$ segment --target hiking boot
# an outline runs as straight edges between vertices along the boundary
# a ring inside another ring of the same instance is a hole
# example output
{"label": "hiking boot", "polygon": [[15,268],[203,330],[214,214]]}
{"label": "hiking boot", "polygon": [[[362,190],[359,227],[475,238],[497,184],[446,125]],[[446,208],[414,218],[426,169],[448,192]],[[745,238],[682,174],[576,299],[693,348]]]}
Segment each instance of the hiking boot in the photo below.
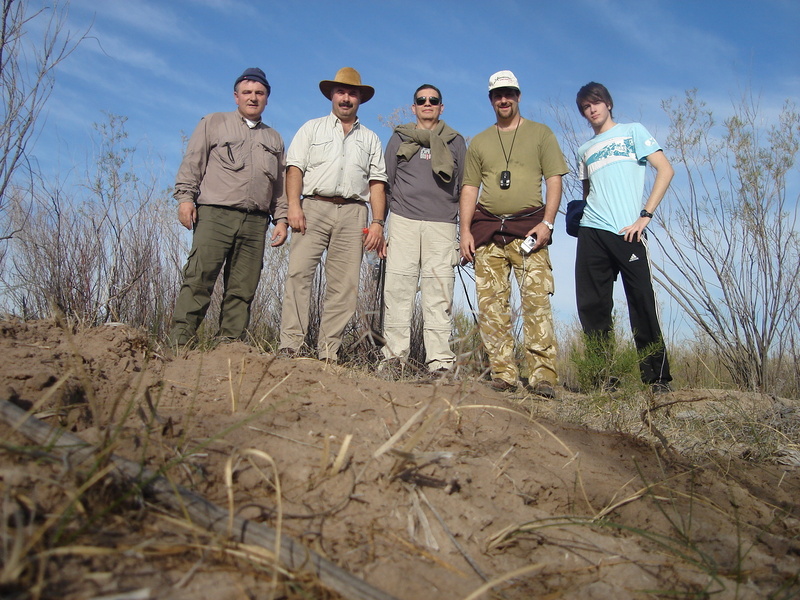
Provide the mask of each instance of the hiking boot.
{"label": "hiking boot", "polygon": [[533,385],[528,385],[528,390],[535,395],[539,396],[546,399],[555,399],[555,390],[553,386],[550,382],[546,381],[540,381]]}
{"label": "hiking boot", "polygon": [[507,381],[497,378],[491,380],[489,385],[493,390],[501,392],[511,391],[515,391],[518,386],[514,383],[506,382]]}
{"label": "hiking boot", "polygon": [[391,381],[397,380],[401,377],[403,369],[403,364],[400,358],[395,357],[393,358],[381,360],[378,365],[376,371],[381,378]]}
{"label": "hiking boot", "polygon": [[453,375],[453,370],[446,367],[441,367],[428,373],[428,378],[430,382],[445,381],[451,379]]}

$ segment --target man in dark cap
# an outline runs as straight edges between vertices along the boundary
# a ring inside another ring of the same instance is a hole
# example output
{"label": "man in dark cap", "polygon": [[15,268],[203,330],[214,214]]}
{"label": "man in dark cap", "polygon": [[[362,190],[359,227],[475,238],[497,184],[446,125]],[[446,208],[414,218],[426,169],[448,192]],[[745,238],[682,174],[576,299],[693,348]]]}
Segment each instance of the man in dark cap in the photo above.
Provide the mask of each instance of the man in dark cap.
{"label": "man in dark cap", "polygon": [[179,220],[188,229],[193,229],[193,245],[183,273],[184,279],[174,311],[170,340],[172,345],[183,346],[195,340],[197,330],[207,311],[218,274],[224,265],[224,287],[218,336],[229,340],[242,339],[249,322],[251,304],[260,278],[267,230],[271,220],[275,223],[270,245],[279,246],[287,240],[287,207],[284,182],[285,160],[283,139],[276,131],[260,121],[271,90],[263,70],[249,67],[234,82],[234,99],[238,110],[210,114],[203,118],[192,135],[176,179],[174,196],[179,203]]}
{"label": "man in dark cap", "polygon": [[[293,232],[282,312],[281,353],[291,356],[303,351],[308,327],[311,289],[317,266],[325,252],[326,289],[317,345],[317,357],[321,360],[338,362],[343,331],[356,310],[361,259],[364,249],[377,252],[380,257],[385,257],[384,226],[386,169],[380,140],[375,133],[361,125],[357,117],[358,107],[374,96],[374,89],[361,83],[360,74],[354,69],[346,67],[339,70],[334,79],[319,82],[320,91],[332,102],[332,112],[327,116],[306,122],[294,137],[287,153],[287,180],[288,220]],[[368,224],[368,201],[373,217]]]}

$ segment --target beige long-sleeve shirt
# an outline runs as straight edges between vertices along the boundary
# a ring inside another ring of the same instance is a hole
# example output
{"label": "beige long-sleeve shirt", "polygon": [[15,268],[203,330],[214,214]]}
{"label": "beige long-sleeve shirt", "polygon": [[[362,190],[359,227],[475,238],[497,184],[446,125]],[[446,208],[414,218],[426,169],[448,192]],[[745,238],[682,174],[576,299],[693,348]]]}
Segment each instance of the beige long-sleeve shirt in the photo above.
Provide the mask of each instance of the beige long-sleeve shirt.
{"label": "beige long-sleeve shirt", "polygon": [[286,164],[285,160],[284,143],[279,133],[261,122],[251,129],[238,111],[208,114],[200,122],[191,137],[176,178],[174,197],[179,202],[194,202],[198,204],[231,207],[246,211],[259,211],[271,213],[273,220],[285,219],[288,210],[284,181]]}

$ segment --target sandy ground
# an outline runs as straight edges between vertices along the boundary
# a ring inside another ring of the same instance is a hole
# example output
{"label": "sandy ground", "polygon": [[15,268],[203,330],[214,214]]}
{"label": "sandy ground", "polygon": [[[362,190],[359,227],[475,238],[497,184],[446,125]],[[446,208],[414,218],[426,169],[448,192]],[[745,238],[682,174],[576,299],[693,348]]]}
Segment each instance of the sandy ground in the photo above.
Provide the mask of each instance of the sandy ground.
{"label": "sandy ground", "polygon": [[[145,335],[122,325],[67,331],[51,322],[0,321],[0,382],[4,396],[54,427],[63,427],[104,450],[162,471],[173,484],[187,487],[216,504],[254,521],[274,527],[397,599],[534,598],[694,598],[755,599],[800,597],[800,468],[766,461],[750,462],[725,452],[709,453],[700,460],[666,449],[652,436],[635,437],[577,427],[554,419],[559,403],[590,401],[560,388],[559,400],[545,403],[496,393],[474,378],[435,383],[383,381],[366,371],[261,353],[242,343],[224,344],[208,352],[193,351],[169,358],[148,351]],[[0,459],[2,597],[11,598],[337,598],[299,575],[274,588],[269,560],[188,523],[179,512],[167,510],[111,477],[114,467],[74,468],[2,424]],[[708,397],[705,389],[676,392],[683,399]],[[500,580],[488,593],[469,596],[491,580]],[[226,464],[231,474],[230,494],[225,482]]]}

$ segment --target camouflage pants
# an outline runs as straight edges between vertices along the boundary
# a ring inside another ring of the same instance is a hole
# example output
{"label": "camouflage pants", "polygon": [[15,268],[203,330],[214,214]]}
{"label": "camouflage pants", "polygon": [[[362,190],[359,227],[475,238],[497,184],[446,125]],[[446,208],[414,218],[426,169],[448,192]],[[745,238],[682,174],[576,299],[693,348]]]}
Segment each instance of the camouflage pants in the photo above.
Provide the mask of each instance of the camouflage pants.
{"label": "camouflage pants", "polygon": [[521,299],[521,316],[524,340],[524,353],[530,384],[546,381],[556,385],[557,377],[555,370],[556,345],[550,303],[550,297],[554,291],[552,268],[547,248],[525,256],[520,253],[521,240],[516,240],[504,247],[491,243],[477,249],[475,255],[476,286],[479,310],[479,324],[482,341],[489,357],[492,377],[515,384],[519,375],[514,354],[514,338],[512,330],[511,293],[510,276],[512,269],[519,287]]}

